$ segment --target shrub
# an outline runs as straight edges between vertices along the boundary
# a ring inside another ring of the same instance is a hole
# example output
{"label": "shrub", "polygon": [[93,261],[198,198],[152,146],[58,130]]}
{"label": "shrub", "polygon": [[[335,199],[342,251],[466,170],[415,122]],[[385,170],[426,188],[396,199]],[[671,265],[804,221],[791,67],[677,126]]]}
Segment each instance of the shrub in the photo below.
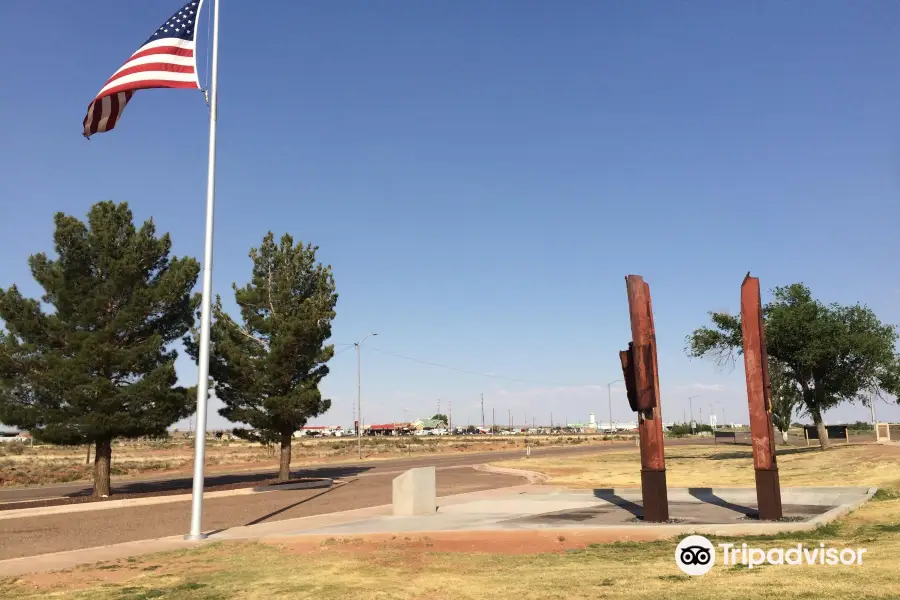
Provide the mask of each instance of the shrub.
{"label": "shrub", "polygon": [[21,455],[25,453],[27,446],[24,442],[15,441],[6,443],[5,446],[7,453],[11,455]]}
{"label": "shrub", "polygon": [[669,433],[674,437],[678,437],[691,434],[691,428],[690,424],[686,423],[676,423],[670,428]]}

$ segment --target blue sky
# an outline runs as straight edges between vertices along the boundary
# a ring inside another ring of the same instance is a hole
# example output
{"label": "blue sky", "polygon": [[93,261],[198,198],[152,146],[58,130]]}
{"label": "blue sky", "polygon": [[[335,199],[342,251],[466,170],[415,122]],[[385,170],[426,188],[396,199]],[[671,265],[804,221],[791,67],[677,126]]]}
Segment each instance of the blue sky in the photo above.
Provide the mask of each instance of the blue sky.
{"label": "blue sky", "polygon": [[[747,423],[742,363],[731,373],[684,355],[684,337],[713,310],[739,310],[739,285],[748,269],[768,288],[803,280],[823,301],[866,302],[887,322],[900,323],[897,226],[900,177],[900,4],[888,2],[541,2],[535,1],[225,2],[221,14],[219,128],[214,287],[232,307],[229,284],[249,279],[248,251],[269,229],[320,245],[320,260],[333,265],[340,298],[333,342],[346,345],[374,330],[373,348],[495,377],[463,373],[363,349],[363,420],[381,422],[431,414],[452,402],[455,423],[480,422],[480,393],[501,424],[512,409],[518,421],[585,421],[590,410],[607,419],[606,382],[620,378],[617,353],[630,339],[624,275],[641,273],[651,286],[657,325],[664,419],[681,419],[693,394],[695,407]],[[0,53],[12,59],[4,74],[7,92],[0,100],[5,140],[0,287],[16,283],[32,296],[40,293],[27,271],[27,255],[50,249],[54,211],[82,216],[98,200],[128,201],[138,219],[154,218],[160,231],[171,232],[176,254],[202,257],[208,121],[200,92],[154,90],[137,93],[115,131],[86,140],[79,135],[85,108],[112,72],[180,5],[176,0],[145,2],[6,2],[0,9]],[[336,356],[324,387],[334,406],[319,422],[350,424],[356,389],[356,356],[351,349]],[[828,422],[869,418],[867,408],[847,405],[826,414]],[[632,420],[620,387],[614,386],[614,420]],[[184,357],[177,364],[183,382],[195,382],[196,368]],[[900,421],[900,407],[880,404],[879,416]],[[205,39],[200,41],[201,80],[206,81]],[[213,411],[211,427],[224,423]]]}

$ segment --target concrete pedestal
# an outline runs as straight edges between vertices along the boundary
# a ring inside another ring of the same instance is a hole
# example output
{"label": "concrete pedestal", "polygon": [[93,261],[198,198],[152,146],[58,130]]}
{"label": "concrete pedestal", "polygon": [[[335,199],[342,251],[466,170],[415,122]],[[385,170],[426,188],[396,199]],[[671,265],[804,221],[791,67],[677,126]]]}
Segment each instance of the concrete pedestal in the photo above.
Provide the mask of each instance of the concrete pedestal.
{"label": "concrete pedestal", "polygon": [[433,515],[437,511],[436,500],[436,475],[435,466],[410,469],[393,480],[393,494],[392,499],[394,516],[410,516]]}

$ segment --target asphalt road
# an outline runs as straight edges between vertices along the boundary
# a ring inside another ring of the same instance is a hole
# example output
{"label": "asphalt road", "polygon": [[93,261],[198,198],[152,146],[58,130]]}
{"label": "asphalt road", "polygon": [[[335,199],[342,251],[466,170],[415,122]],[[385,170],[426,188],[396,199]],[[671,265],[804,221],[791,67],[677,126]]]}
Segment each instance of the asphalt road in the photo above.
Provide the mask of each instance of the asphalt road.
{"label": "asphalt road", "polygon": [[[292,474],[296,477],[318,477],[335,478],[403,471],[412,468],[432,465],[441,467],[475,465],[490,461],[506,460],[523,456],[524,452],[520,449],[515,451],[486,452],[465,454],[429,455],[407,458],[367,461],[293,469]],[[88,481],[26,488],[0,488],[0,503],[86,495],[91,494],[92,486]],[[189,493],[192,483],[191,476],[172,476],[142,478],[112,479],[113,494],[147,492],[182,489]],[[208,475],[205,479],[205,486],[211,486],[271,479],[276,471],[270,467],[265,469]],[[598,451],[608,448],[634,447],[633,441],[607,445],[589,444],[574,446],[532,448],[532,456],[570,455]]]}
{"label": "asphalt road", "polygon": [[[5,520],[0,520],[0,560],[184,534],[190,528],[190,501],[175,503]],[[393,473],[385,472],[356,478],[328,489],[274,491],[251,496],[237,496],[205,499],[202,525],[205,531],[223,530],[235,527],[389,504],[391,504]],[[437,494],[443,496],[518,485],[525,481],[520,477],[482,472],[466,467],[439,467],[437,471]]]}
{"label": "asphalt road", "polygon": [[[328,489],[284,490],[255,495],[205,499],[204,504],[204,530],[209,531],[388,504],[391,500],[393,477],[410,468],[435,465],[437,472],[437,493],[442,496],[513,486],[525,482],[521,477],[477,471],[469,467],[487,462],[522,457],[524,452],[519,451],[427,456],[312,468],[297,470],[295,475],[341,478],[346,482]],[[0,521],[0,560],[183,534],[190,528],[190,504],[185,502],[4,520]],[[78,484],[3,491],[4,499],[38,498],[85,492],[90,486]],[[633,447],[633,442],[620,444],[535,448],[532,457],[576,455]],[[135,480],[115,485],[116,489],[131,491],[165,489],[191,483],[189,478]],[[214,482],[244,480],[248,477],[268,478],[272,471],[261,474],[238,473],[208,478]],[[669,440],[667,446],[685,444],[680,440]]]}

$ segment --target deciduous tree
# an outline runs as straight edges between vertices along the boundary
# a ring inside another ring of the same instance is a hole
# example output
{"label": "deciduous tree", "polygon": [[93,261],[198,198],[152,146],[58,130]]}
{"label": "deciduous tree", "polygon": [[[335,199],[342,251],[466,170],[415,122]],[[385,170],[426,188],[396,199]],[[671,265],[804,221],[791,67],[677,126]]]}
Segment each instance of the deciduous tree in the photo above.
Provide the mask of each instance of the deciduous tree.
{"label": "deciduous tree", "polygon": [[[850,306],[835,304],[826,305],[814,299],[806,286],[800,283],[773,289],[773,299],[763,307],[768,357],[776,361],[785,378],[777,391],[787,397],[799,398],[799,407],[811,417],[817,427],[821,448],[829,446],[822,416],[825,411],[847,401],[859,400],[863,393],[886,394],[896,397],[900,391],[900,362],[895,347],[898,336],[895,326],[882,323],[868,307],[859,304]],[[687,353],[694,357],[711,357],[721,366],[734,362],[734,356],[743,350],[740,318],[724,313],[709,313],[714,326],[697,328],[687,339]]]}
{"label": "deciduous tree", "polygon": [[770,396],[774,426],[781,432],[783,440],[786,444],[793,414],[798,407],[802,407],[802,400],[797,383],[788,373],[782,363],[769,357],[768,368],[770,380]]}

